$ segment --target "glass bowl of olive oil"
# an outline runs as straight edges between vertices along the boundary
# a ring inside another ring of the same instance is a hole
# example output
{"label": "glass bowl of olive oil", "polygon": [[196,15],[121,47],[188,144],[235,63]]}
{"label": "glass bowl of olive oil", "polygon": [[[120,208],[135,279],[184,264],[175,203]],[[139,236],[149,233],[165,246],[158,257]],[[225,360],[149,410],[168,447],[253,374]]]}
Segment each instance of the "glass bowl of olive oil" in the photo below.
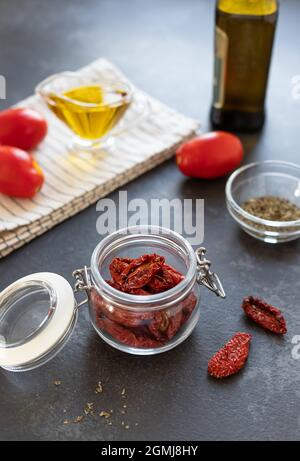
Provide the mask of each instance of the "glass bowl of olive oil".
{"label": "glass bowl of olive oil", "polygon": [[93,78],[84,77],[76,72],[63,72],[61,73],[52,75],[43,81],[36,87],[36,91],[42,98],[50,109],[75,135],[72,141],[73,148],[88,150],[96,150],[106,148],[111,142],[113,136],[117,134],[118,130],[123,132],[130,128],[128,123],[121,127],[119,123],[128,109],[132,105],[134,93],[133,87],[129,83],[112,79],[100,78],[97,77]]}

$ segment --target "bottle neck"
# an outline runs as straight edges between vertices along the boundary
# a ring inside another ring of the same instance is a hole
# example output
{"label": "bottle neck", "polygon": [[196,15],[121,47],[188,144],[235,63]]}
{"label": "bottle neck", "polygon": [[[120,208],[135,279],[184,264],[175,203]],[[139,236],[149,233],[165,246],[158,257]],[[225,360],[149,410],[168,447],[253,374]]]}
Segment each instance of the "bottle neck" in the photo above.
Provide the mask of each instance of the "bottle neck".
{"label": "bottle neck", "polygon": [[256,15],[260,16],[273,14],[277,12],[278,8],[278,0],[217,0],[217,9],[223,12],[231,14],[250,15]]}

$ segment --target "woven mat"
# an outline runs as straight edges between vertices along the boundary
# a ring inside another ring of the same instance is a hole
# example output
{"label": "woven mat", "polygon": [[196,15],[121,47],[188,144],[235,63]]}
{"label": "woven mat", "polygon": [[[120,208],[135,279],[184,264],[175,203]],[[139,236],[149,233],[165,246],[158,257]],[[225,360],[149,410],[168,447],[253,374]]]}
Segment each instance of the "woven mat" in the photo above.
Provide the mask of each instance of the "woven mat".
{"label": "woven mat", "polygon": [[[34,154],[45,174],[46,180],[42,189],[32,200],[10,198],[0,194],[0,258],[10,253],[91,204],[166,160],[173,155],[177,146],[184,140],[194,135],[198,125],[197,121],[179,114],[136,88],[137,94],[148,100],[150,109],[148,115],[134,128],[120,135],[113,151],[104,156],[84,158],[80,156],[70,155],[69,147],[71,134],[68,128],[54,116],[39,97],[35,95],[20,102],[18,106],[34,108],[43,114],[48,121],[49,129],[47,137]],[[79,72],[93,77],[102,76],[107,79],[112,76],[126,80],[123,74],[111,63],[104,59],[100,59],[83,68]],[[127,112],[130,118],[130,107]]]}

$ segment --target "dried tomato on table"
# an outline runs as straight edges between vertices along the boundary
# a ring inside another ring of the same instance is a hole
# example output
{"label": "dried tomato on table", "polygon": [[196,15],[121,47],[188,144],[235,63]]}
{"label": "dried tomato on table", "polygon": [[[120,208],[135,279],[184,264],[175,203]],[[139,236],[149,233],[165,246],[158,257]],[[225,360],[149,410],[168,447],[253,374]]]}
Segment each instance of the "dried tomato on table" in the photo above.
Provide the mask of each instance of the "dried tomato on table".
{"label": "dried tomato on table", "polygon": [[281,334],[287,333],[287,329],[285,320],[281,311],[277,308],[269,304],[263,300],[255,297],[250,296],[243,299],[242,307],[246,315],[262,327],[274,333]]}
{"label": "dried tomato on table", "polygon": [[224,378],[232,375],[238,372],[245,364],[249,354],[250,344],[252,338],[250,334],[244,333],[236,333],[231,339],[228,343],[215,354],[210,360],[208,364],[208,373],[212,376],[216,378]]}
{"label": "dried tomato on table", "polygon": [[[121,342],[133,347],[146,348],[159,347],[167,343],[178,331],[190,317],[197,303],[197,298],[193,293],[188,295],[185,299],[179,302],[177,306],[164,310],[151,311],[147,310],[131,311],[108,304],[102,296],[94,290],[91,294],[91,300],[95,310],[96,321],[101,330],[105,331]],[[136,258],[123,258],[117,257],[113,259],[109,267],[112,279],[106,281],[109,285],[118,290],[127,293],[142,296],[147,296],[163,292],[172,288],[182,281],[184,277],[180,272],[165,263],[165,257],[155,254],[146,254]]]}

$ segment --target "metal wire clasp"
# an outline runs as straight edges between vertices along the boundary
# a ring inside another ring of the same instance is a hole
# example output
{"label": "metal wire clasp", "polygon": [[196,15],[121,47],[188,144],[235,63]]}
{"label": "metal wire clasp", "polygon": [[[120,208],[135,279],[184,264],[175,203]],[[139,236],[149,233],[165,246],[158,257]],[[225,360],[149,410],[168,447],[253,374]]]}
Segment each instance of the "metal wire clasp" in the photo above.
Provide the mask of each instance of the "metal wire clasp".
{"label": "metal wire clasp", "polygon": [[[88,292],[92,287],[92,286],[89,273],[90,268],[86,266],[82,267],[84,268],[74,270],[72,274],[72,275],[75,279],[76,280],[74,286],[74,293],[85,291]],[[82,301],[78,303],[77,304],[77,309],[88,302],[88,297]]]}
{"label": "metal wire clasp", "polygon": [[198,273],[197,278],[197,282],[204,285],[206,287],[211,291],[222,298],[225,298],[226,296],[225,292],[219,278],[216,273],[215,273],[210,270],[211,262],[205,258],[206,249],[204,247],[200,247],[195,251],[197,260],[197,271]]}

